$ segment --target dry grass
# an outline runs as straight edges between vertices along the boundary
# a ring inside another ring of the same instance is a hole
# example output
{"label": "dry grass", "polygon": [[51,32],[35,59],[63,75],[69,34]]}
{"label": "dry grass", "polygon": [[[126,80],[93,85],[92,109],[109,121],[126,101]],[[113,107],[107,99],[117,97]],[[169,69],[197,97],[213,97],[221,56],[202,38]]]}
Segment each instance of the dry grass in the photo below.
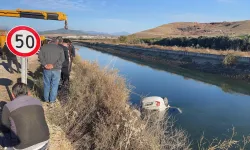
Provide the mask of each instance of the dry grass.
{"label": "dry grass", "polygon": [[[73,150],[73,147],[69,140],[67,138],[65,133],[60,126],[56,125],[54,121],[54,120],[56,120],[51,118],[57,117],[52,113],[50,113],[54,111],[44,103],[43,106],[45,114],[45,116],[49,129],[50,132],[49,149],[54,150]],[[34,76],[32,79],[34,82],[35,83],[33,88],[32,91],[33,96],[39,99],[42,98],[43,90],[42,86],[43,88],[42,68],[40,67],[39,66],[35,72],[34,71]],[[58,102],[57,102],[54,109],[58,110],[62,109],[62,108]]]}
{"label": "dry grass", "polygon": [[129,93],[130,92],[125,83],[124,79],[118,76],[117,71],[113,70],[101,69],[96,63],[82,62],[79,57],[75,62],[73,69],[75,76],[71,81],[70,88],[67,95],[67,89],[64,89],[63,92],[59,93],[62,106],[52,109],[48,118],[62,127],[71,141],[75,149],[83,149],[118,150],[159,150],[164,149],[177,150],[182,149],[184,150],[189,149],[189,143],[185,132],[171,127],[168,128],[163,124],[158,121],[158,123],[149,123],[148,120],[142,120],[138,111],[128,105]]}
{"label": "dry grass", "polygon": [[[52,150],[73,150],[72,144],[70,142],[67,138],[65,133],[62,129],[62,128],[56,125],[50,120],[47,119],[49,115],[50,116],[54,115],[50,113],[50,109],[46,105],[43,105],[45,111],[45,115],[48,125],[50,132],[50,139],[49,148]],[[56,107],[60,107],[59,104],[56,104]]]}
{"label": "dry grass", "polygon": [[192,52],[197,53],[210,54],[219,55],[223,55],[232,54],[232,53],[239,56],[246,57],[250,57],[250,53],[248,52],[242,52],[233,50],[221,51],[210,49],[206,48],[206,49],[197,48],[189,47],[180,47],[176,46],[170,47],[172,46],[167,46],[151,45],[152,46],[145,44],[134,44],[131,46],[137,46],[145,48],[153,48],[165,50],[182,51]]}
{"label": "dry grass", "polygon": [[[154,137],[157,137],[157,140],[160,141],[160,149],[163,150],[187,150],[191,149],[191,143],[189,140],[189,139],[188,135],[186,131],[175,127],[174,124],[175,124],[174,120],[176,120],[170,116],[167,117],[167,118],[162,118],[162,114],[159,114],[159,112],[154,112],[150,111],[145,114],[145,110],[142,114],[144,122],[145,122],[147,127],[147,131],[151,133],[151,135],[154,135]],[[164,113],[164,116],[166,117],[165,111]]]}
{"label": "dry grass", "polygon": [[190,47],[186,47],[170,46],[151,45],[145,44],[132,44],[118,43],[114,41],[110,40],[87,40],[87,42],[94,42],[110,44],[116,44],[128,46],[133,46],[145,48],[152,48],[164,50],[182,51],[198,53],[206,54],[223,55],[233,54],[238,56],[245,57],[250,57],[250,53],[248,52],[244,52],[232,50],[220,51],[212,49],[210,49],[206,48],[206,49]]}
{"label": "dry grass", "polygon": [[250,136],[245,137],[244,135],[243,138],[241,141],[234,139],[237,133],[235,132],[235,128],[232,128],[232,132],[231,136],[228,137],[223,140],[220,140],[216,138],[211,141],[206,140],[203,134],[198,144],[198,149],[201,150],[227,150],[232,149],[243,150],[247,150],[246,146],[249,145],[250,141]]}

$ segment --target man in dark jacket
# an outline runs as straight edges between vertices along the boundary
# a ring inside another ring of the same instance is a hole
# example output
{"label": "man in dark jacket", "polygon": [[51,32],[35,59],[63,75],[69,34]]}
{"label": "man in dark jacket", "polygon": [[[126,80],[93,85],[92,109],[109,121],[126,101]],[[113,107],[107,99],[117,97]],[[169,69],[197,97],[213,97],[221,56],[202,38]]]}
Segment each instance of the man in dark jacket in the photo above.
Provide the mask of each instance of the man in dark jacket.
{"label": "man in dark jacket", "polygon": [[40,62],[44,68],[43,72],[44,92],[44,98],[45,102],[49,102],[53,103],[56,101],[59,83],[60,82],[62,65],[65,59],[64,53],[63,49],[59,46],[58,45],[59,40],[57,37],[56,42],[56,43],[45,44],[45,45],[41,47],[39,54],[38,54]]}
{"label": "man in dark jacket", "polygon": [[11,134],[12,141],[14,137],[16,142],[12,142],[12,144],[6,147],[12,147],[8,149],[29,150],[37,150],[46,149],[48,145],[50,133],[46,122],[43,108],[41,103],[39,100],[29,96],[29,93],[27,85],[22,83],[16,83],[12,89],[12,94],[15,99],[4,105],[1,118],[2,132]]}
{"label": "man in dark jacket", "polygon": [[63,49],[65,57],[65,59],[62,66],[62,71],[61,75],[62,79],[62,85],[65,86],[68,84],[69,80],[69,70],[70,58],[69,51],[67,43],[65,43],[64,44],[63,39],[62,37],[58,37],[59,39],[59,43],[58,45]]}
{"label": "man in dark jacket", "polygon": [[2,52],[2,48],[0,46],[0,60],[2,57],[3,53]]}
{"label": "man in dark jacket", "polygon": [[71,41],[68,39],[64,39],[64,42],[68,44],[69,53],[70,59],[71,60],[69,66],[69,74],[70,74],[72,67],[73,60],[76,55],[75,52],[75,48]]}
{"label": "man in dark jacket", "polygon": [[13,70],[12,65],[12,61],[16,66],[17,72],[20,73],[20,71],[21,65],[18,63],[17,56],[10,51],[6,44],[6,42],[2,50],[4,55],[6,55],[8,63],[9,71],[10,73],[14,73]]}

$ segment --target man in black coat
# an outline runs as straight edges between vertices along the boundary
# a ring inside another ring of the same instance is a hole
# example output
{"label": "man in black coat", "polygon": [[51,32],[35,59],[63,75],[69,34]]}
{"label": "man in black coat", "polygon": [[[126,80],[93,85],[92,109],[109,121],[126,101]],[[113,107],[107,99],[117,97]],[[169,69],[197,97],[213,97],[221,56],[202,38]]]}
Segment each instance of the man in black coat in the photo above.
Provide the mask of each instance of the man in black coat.
{"label": "man in black coat", "polygon": [[71,71],[73,61],[73,59],[76,55],[75,52],[75,48],[71,41],[68,39],[64,39],[63,42],[66,43],[67,43],[69,51],[70,62],[69,63],[69,74]]}
{"label": "man in black coat", "polygon": [[63,38],[61,36],[59,39],[59,43],[58,45],[63,49],[65,57],[65,59],[62,65],[61,80],[62,78],[62,85],[65,86],[68,84],[69,80],[69,73],[70,75],[69,71],[70,59],[69,50],[67,46],[67,45],[68,44],[63,42]]}
{"label": "man in black coat", "polygon": [[2,48],[0,48],[0,58],[2,58],[3,53],[2,52]]}
{"label": "man in black coat", "polygon": [[21,65],[18,63],[17,56],[10,51],[6,44],[6,42],[2,50],[3,54],[7,57],[8,66],[10,74],[11,73],[15,73],[13,72],[12,61],[15,65],[17,70],[17,73],[21,73],[20,72]]}

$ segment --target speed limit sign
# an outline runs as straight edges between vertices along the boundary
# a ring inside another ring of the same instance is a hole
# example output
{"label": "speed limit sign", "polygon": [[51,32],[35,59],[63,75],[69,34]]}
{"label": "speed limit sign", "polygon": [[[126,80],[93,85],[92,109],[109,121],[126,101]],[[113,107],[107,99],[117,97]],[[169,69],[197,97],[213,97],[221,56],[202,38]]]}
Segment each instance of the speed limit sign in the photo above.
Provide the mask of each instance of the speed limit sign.
{"label": "speed limit sign", "polygon": [[18,56],[23,57],[28,57],[33,55],[37,53],[41,46],[41,40],[39,35],[33,28],[26,26],[16,26],[9,31],[6,38],[6,42],[7,46],[12,53]]}
{"label": "speed limit sign", "polygon": [[17,56],[20,56],[21,58],[21,77],[22,83],[28,84],[27,83],[27,79],[28,57],[33,55],[37,53],[41,46],[41,40],[39,35],[33,28],[26,26],[16,26],[9,31],[6,38],[6,44],[10,51]]}

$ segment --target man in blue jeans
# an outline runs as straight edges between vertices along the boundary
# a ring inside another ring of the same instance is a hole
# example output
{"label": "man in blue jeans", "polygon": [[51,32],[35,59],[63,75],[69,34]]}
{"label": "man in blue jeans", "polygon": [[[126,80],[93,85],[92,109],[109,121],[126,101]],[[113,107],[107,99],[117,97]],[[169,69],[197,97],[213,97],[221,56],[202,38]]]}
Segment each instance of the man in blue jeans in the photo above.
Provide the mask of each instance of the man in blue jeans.
{"label": "man in blue jeans", "polygon": [[59,83],[61,76],[61,71],[62,65],[65,59],[65,57],[63,49],[59,46],[58,47],[58,43],[61,39],[60,38],[62,37],[57,37],[59,38],[56,38],[55,42],[49,43],[51,44],[46,44],[42,46],[38,56],[41,63],[44,69],[43,70],[44,93],[44,101],[47,102],[53,103],[56,101]]}

